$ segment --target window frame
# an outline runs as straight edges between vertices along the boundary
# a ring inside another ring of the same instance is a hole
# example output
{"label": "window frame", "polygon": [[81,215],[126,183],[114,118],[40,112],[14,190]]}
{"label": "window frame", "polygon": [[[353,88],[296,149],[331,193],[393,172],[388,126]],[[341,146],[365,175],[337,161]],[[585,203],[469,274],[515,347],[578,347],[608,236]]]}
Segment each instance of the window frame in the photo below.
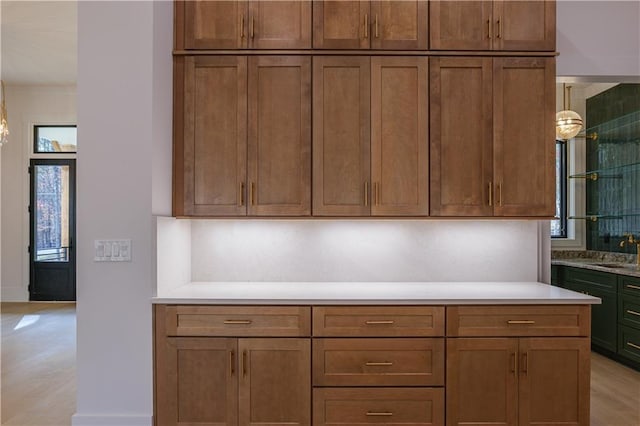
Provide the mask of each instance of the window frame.
{"label": "window frame", "polygon": [[555,148],[556,154],[558,149],[560,149],[560,156],[561,158],[559,168],[556,165],[556,172],[560,175],[556,177],[560,182],[560,208],[559,217],[553,220],[559,220],[560,224],[560,234],[556,235],[551,234],[551,238],[556,239],[566,239],[568,235],[567,210],[568,206],[567,179],[568,162],[567,151],[567,141],[559,140],[555,140]]}
{"label": "window frame", "polygon": [[39,151],[38,146],[39,133],[38,129],[43,128],[76,128],[76,136],[77,134],[77,124],[33,124],[33,154],[62,155],[77,154],[77,145],[75,151]]}

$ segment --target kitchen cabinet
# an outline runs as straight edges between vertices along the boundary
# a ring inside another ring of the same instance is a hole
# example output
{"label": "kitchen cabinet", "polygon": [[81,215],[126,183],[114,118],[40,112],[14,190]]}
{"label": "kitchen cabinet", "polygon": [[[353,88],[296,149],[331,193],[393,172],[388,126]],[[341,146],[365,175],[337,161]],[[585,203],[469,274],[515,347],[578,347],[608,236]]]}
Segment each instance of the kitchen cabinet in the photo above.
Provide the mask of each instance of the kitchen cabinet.
{"label": "kitchen cabinet", "polygon": [[446,385],[447,425],[489,423],[498,425],[562,424],[589,425],[590,370],[589,327],[588,308],[568,309],[568,307],[497,307],[468,306],[447,308],[447,381]]}
{"label": "kitchen cabinet", "polygon": [[419,216],[428,214],[428,149],[427,58],[374,56],[370,57],[314,57],[314,113],[313,128],[314,140],[313,171],[314,215],[393,216]]}
{"label": "kitchen cabinet", "polygon": [[199,49],[304,49],[311,47],[311,0],[287,1],[218,1],[196,0],[194,1],[175,1],[175,41],[176,49],[194,50]]}
{"label": "kitchen cabinet", "polygon": [[618,319],[618,340],[617,353],[626,360],[631,362],[637,370],[640,366],[640,278],[624,276],[619,275],[618,278],[618,296],[619,300]]}
{"label": "kitchen cabinet", "polygon": [[[155,354],[156,358],[156,424],[160,426],[197,424],[208,425],[226,425],[277,424],[310,425],[311,412],[310,339],[301,337],[211,337],[215,335],[289,335],[299,323],[298,334],[308,334],[309,309],[292,307],[282,308],[250,307],[233,310],[213,307],[181,307],[158,305],[155,310],[156,322]],[[288,329],[283,334],[276,331],[281,327]],[[184,320],[185,328],[179,327]]]}
{"label": "kitchen cabinet", "polygon": [[427,49],[427,2],[422,0],[411,0],[407,1],[313,1],[313,47],[317,49],[359,49],[410,50]]}
{"label": "kitchen cabinet", "polygon": [[487,50],[526,51],[554,51],[556,42],[556,1],[436,1],[429,1],[430,50]]}
{"label": "kitchen cabinet", "polygon": [[553,119],[555,108],[555,62],[553,58],[539,58],[437,57],[431,59],[430,76],[431,216],[553,216],[555,211],[555,195],[554,136]]}
{"label": "kitchen cabinet", "polygon": [[189,56],[176,60],[176,80],[185,82],[175,90],[174,181],[174,214],[178,216],[224,216],[269,215],[303,216],[310,214],[311,113],[310,108],[311,63],[308,57],[220,56]]}

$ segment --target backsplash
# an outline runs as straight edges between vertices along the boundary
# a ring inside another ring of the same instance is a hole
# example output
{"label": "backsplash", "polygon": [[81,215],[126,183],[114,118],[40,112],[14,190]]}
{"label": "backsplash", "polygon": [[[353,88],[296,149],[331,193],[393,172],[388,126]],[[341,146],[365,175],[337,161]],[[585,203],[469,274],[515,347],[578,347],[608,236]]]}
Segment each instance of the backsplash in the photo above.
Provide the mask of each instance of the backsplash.
{"label": "backsplash", "polygon": [[587,171],[586,208],[587,216],[598,216],[596,221],[587,220],[587,249],[608,252],[635,253],[635,245],[619,247],[625,233],[640,234],[640,84],[621,84],[586,100],[586,167]]}

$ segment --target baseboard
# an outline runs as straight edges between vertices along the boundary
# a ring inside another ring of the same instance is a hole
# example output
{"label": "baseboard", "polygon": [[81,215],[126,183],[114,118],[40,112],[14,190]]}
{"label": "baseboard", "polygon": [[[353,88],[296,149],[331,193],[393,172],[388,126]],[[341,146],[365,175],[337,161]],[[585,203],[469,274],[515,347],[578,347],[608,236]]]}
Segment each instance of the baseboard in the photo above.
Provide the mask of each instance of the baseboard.
{"label": "baseboard", "polygon": [[28,293],[25,288],[21,287],[16,287],[2,286],[1,291],[1,300],[4,302],[26,302],[30,299]]}
{"label": "baseboard", "polygon": [[151,415],[145,416],[129,416],[107,415],[90,415],[74,414],[72,417],[72,426],[153,426],[153,418]]}

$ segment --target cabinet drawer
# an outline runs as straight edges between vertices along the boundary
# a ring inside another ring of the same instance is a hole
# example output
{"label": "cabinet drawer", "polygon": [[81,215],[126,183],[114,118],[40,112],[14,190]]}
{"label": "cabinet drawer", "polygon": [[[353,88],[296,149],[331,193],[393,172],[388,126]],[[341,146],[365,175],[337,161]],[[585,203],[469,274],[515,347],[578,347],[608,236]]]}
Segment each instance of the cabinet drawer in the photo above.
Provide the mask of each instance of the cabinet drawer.
{"label": "cabinet drawer", "polygon": [[631,296],[640,297],[640,278],[636,278],[627,276],[618,276],[619,289],[619,293],[622,294]]}
{"label": "cabinet drawer", "polygon": [[616,292],[617,276],[614,274],[603,272],[579,268],[567,267],[564,271],[563,281],[568,284],[570,282],[578,284],[587,285],[592,288],[598,288],[605,291]]}
{"label": "cabinet drawer", "polygon": [[444,425],[444,393],[442,388],[386,388],[382,389],[370,388],[315,388],[313,395],[313,422],[314,426],[333,425],[388,424],[397,425]]}
{"label": "cabinet drawer", "polygon": [[572,305],[550,306],[530,305],[512,306],[463,306],[447,308],[447,336],[585,336],[589,336],[590,324],[590,307],[586,305]]}
{"label": "cabinet drawer", "polygon": [[627,326],[636,328],[640,330],[640,297],[632,297],[625,295],[621,295],[619,298],[618,322]]}
{"label": "cabinet drawer", "polygon": [[315,386],[419,386],[424,385],[439,386],[444,384],[444,338],[403,339],[370,338],[354,339],[327,339],[313,339],[313,382]]}
{"label": "cabinet drawer", "polygon": [[444,336],[444,307],[427,307],[313,307],[313,336],[384,337]]}
{"label": "cabinet drawer", "polygon": [[618,332],[618,354],[636,362],[640,362],[640,330],[620,325]]}
{"label": "cabinet drawer", "polygon": [[310,336],[310,307],[269,307],[237,306],[210,306],[174,305],[166,307],[166,335],[172,336]]}

